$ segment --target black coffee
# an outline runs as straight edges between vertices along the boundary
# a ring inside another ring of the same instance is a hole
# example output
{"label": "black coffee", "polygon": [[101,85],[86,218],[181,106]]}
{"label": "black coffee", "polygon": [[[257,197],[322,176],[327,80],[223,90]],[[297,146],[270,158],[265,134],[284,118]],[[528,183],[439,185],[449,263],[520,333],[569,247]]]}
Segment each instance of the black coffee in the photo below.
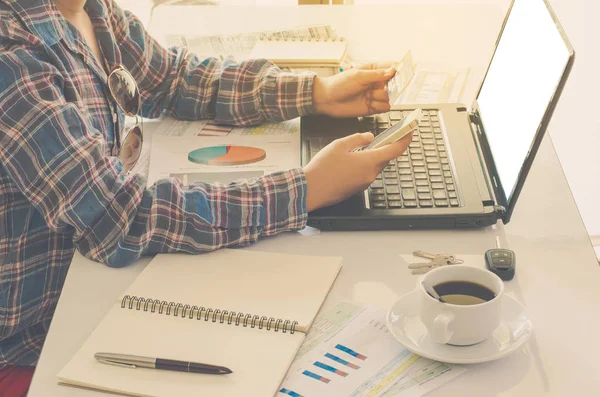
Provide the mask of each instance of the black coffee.
{"label": "black coffee", "polygon": [[434,285],[435,290],[445,302],[458,305],[475,305],[489,301],[495,298],[496,294],[487,287],[476,283],[464,281],[451,281]]}

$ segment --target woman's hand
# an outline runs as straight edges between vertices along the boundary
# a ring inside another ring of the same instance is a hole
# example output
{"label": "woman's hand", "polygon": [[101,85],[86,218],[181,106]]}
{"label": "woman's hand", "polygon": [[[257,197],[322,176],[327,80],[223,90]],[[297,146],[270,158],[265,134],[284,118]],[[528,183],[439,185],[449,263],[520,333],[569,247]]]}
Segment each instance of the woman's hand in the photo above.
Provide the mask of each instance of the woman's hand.
{"label": "woman's hand", "polygon": [[333,76],[327,77],[315,77],[313,85],[313,102],[316,112],[334,117],[352,117],[369,115],[389,111],[390,106],[387,88],[387,82],[395,73],[395,69],[389,65],[381,65],[371,64],[360,67],[355,67]]}
{"label": "woman's hand", "polygon": [[309,212],[319,208],[335,204],[366,188],[373,182],[389,161],[402,155],[412,140],[412,133],[396,142],[377,149],[372,149],[356,152],[351,151],[366,145],[373,140],[373,135],[369,133],[357,133],[334,141],[319,152],[304,169],[307,185],[307,208]]}

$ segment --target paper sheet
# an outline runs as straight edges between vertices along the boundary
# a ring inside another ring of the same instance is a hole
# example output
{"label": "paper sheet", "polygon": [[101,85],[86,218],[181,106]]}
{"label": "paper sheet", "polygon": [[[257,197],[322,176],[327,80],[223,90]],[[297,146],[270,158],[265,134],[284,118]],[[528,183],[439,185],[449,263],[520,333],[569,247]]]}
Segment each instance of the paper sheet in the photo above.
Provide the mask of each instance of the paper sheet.
{"label": "paper sheet", "polygon": [[470,68],[464,69],[454,69],[440,68],[433,66],[418,64],[414,71],[414,75],[407,86],[402,93],[393,103],[398,104],[418,104],[441,103],[461,103],[465,98],[465,94],[472,79],[472,73]]}
{"label": "paper sheet", "polygon": [[[298,135],[293,139],[298,140],[298,153],[299,151],[299,139],[300,124],[299,119],[291,120],[280,123],[265,123],[252,127],[235,128],[231,126],[219,125],[215,124],[212,120],[188,121],[179,120],[169,117],[157,120],[144,121],[144,142],[140,159],[132,172],[146,176],[149,176],[151,147],[154,136],[186,137],[233,136],[286,135]],[[131,119],[128,124],[133,122]]]}
{"label": "paper sheet", "polygon": [[277,396],[308,397],[320,396],[377,397],[419,397],[467,371],[462,367],[444,364],[418,356],[405,349],[391,336],[385,324],[385,312],[377,308],[367,308],[348,303],[342,303],[317,317],[284,380]]}
{"label": "paper sheet", "polygon": [[[233,129],[231,133],[226,136],[176,136],[154,135],[150,156],[151,160],[148,175],[148,183],[152,184],[163,178],[178,178],[185,184],[190,184],[196,182],[217,183],[229,183],[237,180],[261,176],[269,173],[300,167],[300,134],[287,132],[289,125],[267,125],[262,128],[270,129],[269,133],[255,134],[244,134],[253,129]],[[229,152],[231,147],[240,147],[243,155],[248,154],[247,163],[235,165],[214,165],[210,160],[222,156],[210,150]],[[200,154],[199,160],[193,161],[194,153],[203,148],[212,148]],[[264,151],[264,158],[252,157],[257,152]]]}

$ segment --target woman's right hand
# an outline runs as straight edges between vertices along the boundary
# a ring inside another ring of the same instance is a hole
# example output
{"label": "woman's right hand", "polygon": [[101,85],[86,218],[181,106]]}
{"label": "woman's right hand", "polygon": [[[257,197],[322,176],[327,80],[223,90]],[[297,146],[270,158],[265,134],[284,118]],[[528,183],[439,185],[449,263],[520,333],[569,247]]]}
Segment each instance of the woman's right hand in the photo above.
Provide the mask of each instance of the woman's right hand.
{"label": "woman's right hand", "polygon": [[391,160],[402,155],[412,140],[412,133],[406,136],[397,142],[375,149],[353,152],[354,149],[362,147],[370,143],[374,138],[371,133],[356,133],[356,134],[336,140],[321,150],[304,168],[307,185],[307,210],[310,212],[322,207],[333,205],[368,187]]}

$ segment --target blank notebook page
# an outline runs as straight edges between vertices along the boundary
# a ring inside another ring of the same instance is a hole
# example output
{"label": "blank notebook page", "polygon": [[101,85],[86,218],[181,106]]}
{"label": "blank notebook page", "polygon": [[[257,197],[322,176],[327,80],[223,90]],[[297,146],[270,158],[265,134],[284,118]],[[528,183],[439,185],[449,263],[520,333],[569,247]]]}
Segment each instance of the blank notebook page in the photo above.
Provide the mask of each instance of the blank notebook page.
{"label": "blank notebook page", "polygon": [[[121,307],[120,300],[113,307],[71,361],[59,374],[59,382],[130,395],[160,397],[203,395],[212,396],[273,396],[306,335],[301,332],[285,333],[224,323],[192,319]],[[223,250],[211,254],[196,256],[179,254],[157,255],[124,294],[186,304],[293,320],[308,328],[318,311],[341,267],[341,258],[299,256],[232,250]],[[206,375],[147,369],[129,369],[99,363],[93,356],[97,351],[201,362],[229,367],[233,372],[229,375]]]}

